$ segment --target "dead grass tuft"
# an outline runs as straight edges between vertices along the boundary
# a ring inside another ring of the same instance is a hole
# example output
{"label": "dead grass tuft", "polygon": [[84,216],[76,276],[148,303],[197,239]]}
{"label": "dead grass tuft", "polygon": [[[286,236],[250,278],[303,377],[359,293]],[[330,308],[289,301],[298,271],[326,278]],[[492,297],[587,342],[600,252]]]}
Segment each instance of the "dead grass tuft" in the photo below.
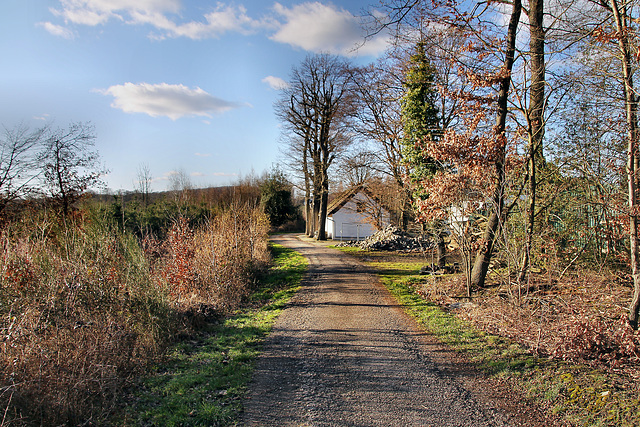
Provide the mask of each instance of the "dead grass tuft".
{"label": "dead grass tuft", "polygon": [[624,304],[631,299],[631,289],[615,282],[615,275],[583,270],[571,276],[564,277],[560,282],[543,274],[534,275],[528,284],[496,282],[484,289],[477,290],[469,304],[455,304],[465,297],[465,283],[462,277],[436,277],[420,280],[421,293],[440,305],[449,308],[462,318],[471,322],[480,329],[492,334],[504,336],[524,345],[536,355],[583,363],[614,372],[622,373],[630,378],[640,378],[640,333],[631,329],[626,322],[627,310]]}
{"label": "dead grass tuft", "polygon": [[65,221],[39,213],[7,226],[0,231],[0,397],[0,425],[56,425],[101,424],[115,410],[123,389],[147,364],[161,353],[171,337],[211,316],[233,309],[249,292],[256,269],[267,263],[268,255],[266,243],[268,224],[258,209],[237,206],[219,214],[204,227],[192,229],[187,220],[178,217],[164,242],[149,236],[141,241],[112,227],[108,219],[85,212]]}

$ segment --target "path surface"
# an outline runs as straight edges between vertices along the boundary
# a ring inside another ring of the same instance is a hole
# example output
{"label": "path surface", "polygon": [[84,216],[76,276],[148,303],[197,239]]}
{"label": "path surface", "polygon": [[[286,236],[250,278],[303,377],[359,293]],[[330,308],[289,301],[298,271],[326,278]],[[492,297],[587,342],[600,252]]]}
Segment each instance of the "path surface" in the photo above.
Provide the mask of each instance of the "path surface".
{"label": "path surface", "polygon": [[310,260],[309,271],[302,288],[279,318],[258,361],[240,425],[251,426],[509,426],[508,418],[485,399],[478,399],[464,387],[459,374],[451,373],[432,357],[430,346],[434,345],[411,319],[405,315],[365,266],[333,249],[299,240],[294,236],[279,236],[275,242],[299,251]]}

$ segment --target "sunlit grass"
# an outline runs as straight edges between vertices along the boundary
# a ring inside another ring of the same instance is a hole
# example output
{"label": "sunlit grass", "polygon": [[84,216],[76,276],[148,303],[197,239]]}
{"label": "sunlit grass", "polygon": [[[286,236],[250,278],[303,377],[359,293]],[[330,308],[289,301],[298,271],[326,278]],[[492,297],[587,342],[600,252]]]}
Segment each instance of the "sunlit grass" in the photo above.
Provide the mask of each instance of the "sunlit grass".
{"label": "sunlit grass", "polygon": [[239,310],[233,315],[215,324],[209,325],[197,335],[189,338],[174,347],[163,364],[156,367],[154,373],[145,380],[139,392],[135,393],[134,404],[128,409],[125,421],[127,425],[197,426],[221,426],[234,424],[241,409],[241,401],[254,367],[254,362],[264,341],[277,317],[298,288],[307,265],[304,257],[279,245],[272,245],[273,265],[261,286],[249,299],[251,307]]}

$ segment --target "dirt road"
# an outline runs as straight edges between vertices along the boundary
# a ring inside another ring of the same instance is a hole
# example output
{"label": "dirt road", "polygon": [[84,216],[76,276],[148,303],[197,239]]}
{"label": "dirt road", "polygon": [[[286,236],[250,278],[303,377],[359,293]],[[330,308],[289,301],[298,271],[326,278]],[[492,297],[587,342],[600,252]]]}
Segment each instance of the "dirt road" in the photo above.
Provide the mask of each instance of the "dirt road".
{"label": "dirt road", "polygon": [[280,236],[275,241],[304,254],[310,261],[309,271],[302,288],[279,318],[259,360],[249,390],[241,425],[262,426],[511,426],[512,420],[479,394],[468,390],[459,373],[449,369],[433,356],[431,347],[436,345],[414,322],[406,316],[366,267],[335,250],[298,240],[293,236]]}

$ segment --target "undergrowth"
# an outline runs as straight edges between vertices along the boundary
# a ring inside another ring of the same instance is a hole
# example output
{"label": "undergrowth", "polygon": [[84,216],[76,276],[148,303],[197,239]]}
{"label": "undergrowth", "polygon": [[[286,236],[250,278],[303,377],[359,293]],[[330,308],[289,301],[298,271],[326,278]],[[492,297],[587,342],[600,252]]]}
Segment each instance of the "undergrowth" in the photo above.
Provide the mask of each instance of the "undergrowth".
{"label": "undergrowth", "polygon": [[256,277],[268,260],[266,244],[268,223],[258,208],[239,205],[218,213],[202,226],[194,228],[182,217],[173,218],[166,240],[156,240],[152,235],[142,239],[123,231],[101,209],[87,208],[62,216],[52,211],[25,211],[20,219],[4,225],[0,232],[0,425],[61,425],[102,424],[118,406],[123,390],[146,366],[160,355],[175,336],[191,330],[212,315],[222,315],[236,308],[251,292]]}
{"label": "undergrowth", "polygon": [[234,424],[241,409],[241,400],[253,370],[254,362],[264,338],[269,332],[275,320],[287,302],[298,288],[307,263],[302,256],[279,245],[272,245],[273,265],[261,282],[261,286],[250,296],[247,307],[238,310],[231,316],[207,325],[197,333],[173,347],[165,361],[155,367],[153,375],[147,377],[132,399],[133,403],[127,410],[125,418],[120,424],[153,426],[222,426]]}

